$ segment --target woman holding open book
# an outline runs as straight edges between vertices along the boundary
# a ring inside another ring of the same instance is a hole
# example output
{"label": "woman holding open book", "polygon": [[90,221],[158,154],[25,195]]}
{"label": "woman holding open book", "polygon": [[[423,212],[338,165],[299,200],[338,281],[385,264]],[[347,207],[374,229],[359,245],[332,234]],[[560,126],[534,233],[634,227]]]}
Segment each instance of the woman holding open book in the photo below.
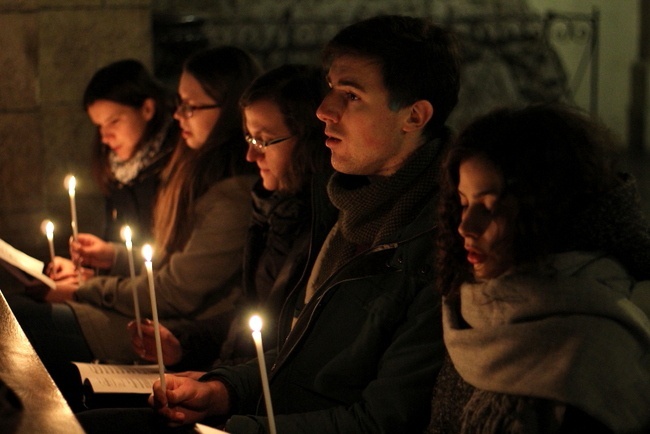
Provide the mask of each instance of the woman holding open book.
{"label": "woman holding open book", "polygon": [[[179,83],[179,102],[174,116],[182,129],[182,137],[162,175],[162,180],[154,211],[154,281],[160,318],[168,324],[181,324],[216,315],[232,315],[234,303],[240,294],[243,249],[250,213],[250,190],[255,179],[254,167],[245,161],[246,142],[242,133],[238,101],[242,92],[259,73],[258,66],[248,54],[235,47],[221,47],[198,52],[186,61]],[[18,319],[47,368],[73,361],[102,360],[116,362],[131,362],[139,358],[132,351],[126,324],[135,317],[133,291],[137,294],[142,317],[150,317],[152,312],[146,272],[131,278],[128,271],[127,250],[121,245],[104,242],[96,237],[79,233],[78,243],[71,244],[72,259],[90,267],[110,267],[110,275],[93,277],[79,283],[77,271],[68,272],[71,262],[63,263],[52,276],[57,282],[57,289],[46,292],[41,303],[27,300],[23,295],[10,301]]]}

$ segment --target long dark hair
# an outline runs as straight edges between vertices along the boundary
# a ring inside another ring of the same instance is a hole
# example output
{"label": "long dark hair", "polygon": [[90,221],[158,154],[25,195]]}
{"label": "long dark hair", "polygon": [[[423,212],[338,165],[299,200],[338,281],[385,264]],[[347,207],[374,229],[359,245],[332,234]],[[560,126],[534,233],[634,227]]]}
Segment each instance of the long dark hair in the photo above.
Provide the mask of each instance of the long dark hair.
{"label": "long dark hair", "polygon": [[321,69],[311,66],[290,64],[276,68],[258,77],[244,93],[240,100],[240,106],[242,110],[255,102],[263,100],[269,101],[277,105],[291,134],[298,138],[293,153],[284,188],[290,192],[296,192],[302,189],[311,179],[312,175],[317,173],[325,176],[333,170],[330,163],[330,152],[325,145],[324,125],[316,116],[316,111],[324,96],[327,88]]}
{"label": "long dark hair", "polygon": [[195,201],[216,182],[229,177],[247,173],[254,173],[255,167],[245,161],[245,142],[241,127],[241,117],[238,105],[239,98],[244,90],[260,72],[258,64],[249,54],[238,48],[230,46],[222,46],[201,51],[194,54],[184,62],[183,72],[192,75],[201,85],[204,91],[221,105],[221,113],[204,144],[198,149],[190,149],[183,141],[176,148],[170,162],[163,173],[161,188],[159,192],[154,213],[154,234],[158,245],[168,253],[181,249],[184,245],[194,224],[192,218]]}
{"label": "long dark hair", "polygon": [[505,187],[503,194],[515,197],[518,207],[514,244],[514,258],[517,265],[538,261],[550,254],[582,248],[591,248],[583,238],[578,238],[574,229],[580,223],[575,221],[600,195],[614,185],[614,172],[607,154],[614,142],[613,136],[603,125],[576,108],[555,104],[545,104],[518,108],[498,109],[474,121],[459,135],[449,149],[443,164],[440,199],[438,244],[439,250],[438,269],[439,289],[444,293],[455,292],[462,282],[472,280],[471,270],[465,258],[462,239],[458,234],[461,212],[458,196],[459,166],[463,161],[476,156],[485,158],[494,164],[504,177]]}
{"label": "long dark hair", "polygon": [[[172,117],[174,106],[174,99],[172,94],[152,76],[141,62],[133,59],[125,59],[110,64],[100,69],[93,75],[84,92],[82,101],[85,112],[94,103],[100,100],[105,100],[140,110],[147,99],[152,99],[155,104],[155,111],[152,119],[148,121],[142,136],[134,149],[139,150],[143,144],[148,142],[155,137]],[[102,192],[108,195],[113,178],[108,158],[109,150],[107,146],[102,143],[99,129],[95,136],[92,152],[92,170],[93,176]]]}

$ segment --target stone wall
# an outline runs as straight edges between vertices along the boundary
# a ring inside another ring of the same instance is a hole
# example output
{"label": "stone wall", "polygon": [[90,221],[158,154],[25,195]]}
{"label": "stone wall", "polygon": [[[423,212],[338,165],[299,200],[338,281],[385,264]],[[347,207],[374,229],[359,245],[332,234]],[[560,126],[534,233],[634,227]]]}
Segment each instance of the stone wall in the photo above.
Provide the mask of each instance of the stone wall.
{"label": "stone wall", "polygon": [[224,0],[220,1],[204,0],[152,0],[155,16],[195,17],[203,21],[202,31],[211,45],[232,44],[246,49],[257,57],[265,68],[273,67],[288,62],[318,63],[319,52],[324,43],[343,27],[358,20],[379,14],[400,14],[441,19],[453,15],[459,17],[467,15],[516,13],[522,13],[528,10],[525,0],[273,0]]}
{"label": "stone wall", "polygon": [[[79,228],[83,231],[98,232],[102,224],[100,211],[103,203],[89,175],[89,155],[93,129],[79,103],[85,86],[96,69],[119,58],[134,57],[152,66],[150,0],[0,0],[0,134],[0,238],[29,254],[45,260],[48,256],[47,240],[40,230],[40,222],[47,217],[55,222],[56,252],[67,256],[67,240],[71,233],[69,201],[63,182],[66,173],[74,173],[78,179],[77,198]],[[12,284],[13,280],[0,273],[0,290]]]}
{"label": "stone wall", "polygon": [[[546,15],[531,12],[525,0],[386,0],[378,1],[356,0],[250,0],[211,2],[200,0],[187,0],[183,2],[154,0],[154,23],[159,23],[158,32],[154,34],[158,53],[165,53],[163,45],[174,39],[188,42],[185,51],[174,46],[175,56],[159,56],[155,61],[159,76],[170,73],[183,61],[182,57],[199,48],[198,39],[209,45],[231,44],[245,49],[254,55],[266,69],[288,62],[311,63],[318,64],[320,52],[324,44],[343,27],[361,19],[383,13],[392,13],[426,17],[455,30],[461,41],[464,62],[460,101],[450,120],[451,126],[460,127],[475,116],[501,104],[549,100],[570,99],[569,82],[561,57],[548,39]],[[175,76],[164,76],[165,81],[173,85]]]}

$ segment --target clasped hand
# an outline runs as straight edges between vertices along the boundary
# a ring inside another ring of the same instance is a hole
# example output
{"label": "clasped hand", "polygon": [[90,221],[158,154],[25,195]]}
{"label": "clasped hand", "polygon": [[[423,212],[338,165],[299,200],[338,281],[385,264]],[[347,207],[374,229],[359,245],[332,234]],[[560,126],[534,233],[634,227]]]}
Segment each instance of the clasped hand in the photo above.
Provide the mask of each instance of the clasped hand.
{"label": "clasped hand", "polygon": [[46,274],[56,282],[56,290],[43,287],[28,289],[28,294],[34,298],[50,302],[64,302],[72,299],[80,284],[95,274],[92,268],[108,269],[113,265],[115,250],[113,245],[91,234],[80,233],[76,241],[71,238],[69,246],[71,260],[58,256],[47,266]]}
{"label": "clasped hand", "polygon": [[73,299],[73,295],[77,290],[80,284],[87,279],[93,276],[94,272],[91,270],[83,268],[79,268],[70,260],[62,257],[56,256],[53,261],[48,264],[46,271],[47,275],[55,281],[56,289],[51,289],[44,286],[39,288],[29,289],[26,292],[33,298],[49,302],[65,302]]}

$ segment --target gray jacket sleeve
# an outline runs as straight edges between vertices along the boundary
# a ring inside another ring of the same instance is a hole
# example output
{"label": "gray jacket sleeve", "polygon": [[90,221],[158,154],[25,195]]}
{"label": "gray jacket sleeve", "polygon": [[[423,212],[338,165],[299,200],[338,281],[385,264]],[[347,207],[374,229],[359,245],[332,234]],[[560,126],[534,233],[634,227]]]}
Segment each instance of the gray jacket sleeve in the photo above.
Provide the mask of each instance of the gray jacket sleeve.
{"label": "gray jacket sleeve", "polygon": [[[175,317],[192,315],[219,299],[227,296],[229,292],[223,289],[239,285],[245,236],[250,217],[250,190],[253,177],[236,177],[220,181],[208,190],[199,200],[196,207],[196,223],[184,248],[172,254],[164,265],[157,267],[154,260],[154,280],[159,316],[164,317]],[[137,292],[143,317],[151,315],[147,274],[143,268],[133,280],[129,277],[111,276],[91,278],[77,290],[77,300],[104,308],[114,310],[128,316],[133,316],[133,287]]]}

